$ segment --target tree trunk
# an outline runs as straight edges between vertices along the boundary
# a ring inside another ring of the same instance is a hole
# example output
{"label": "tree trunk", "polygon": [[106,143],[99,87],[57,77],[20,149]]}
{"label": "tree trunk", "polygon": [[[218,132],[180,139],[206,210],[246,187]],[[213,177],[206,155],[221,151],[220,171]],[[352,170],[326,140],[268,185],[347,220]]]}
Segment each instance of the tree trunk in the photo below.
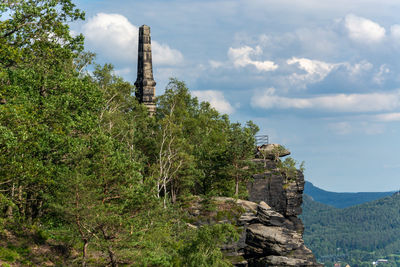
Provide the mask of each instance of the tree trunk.
{"label": "tree trunk", "polygon": [[25,216],[29,224],[32,224],[33,212],[33,198],[34,198],[31,193],[28,193],[27,196],[25,212]]}
{"label": "tree trunk", "polygon": [[25,207],[23,202],[22,191],[22,186],[20,186],[18,187],[18,191],[17,195],[18,194],[17,198],[18,198],[17,204],[19,211],[20,214],[23,219],[25,216]]}
{"label": "tree trunk", "polygon": [[110,262],[112,267],[117,267],[118,265],[115,258],[114,252],[112,251],[110,245],[108,248],[108,252],[110,260]]}
{"label": "tree trunk", "polygon": [[238,196],[239,190],[239,179],[238,175],[236,175],[235,180],[235,195]]}
{"label": "tree trunk", "polygon": [[164,176],[163,180],[164,196],[163,204],[164,208],[166,208],[166,204],[167,192],[166,183],[166,179]]}
{"label": "tree trunk", "polygon": [[[7,207],[6,216],[10,219],[14,218],[13,217],[13,210],[12,205],[10,205]],[[14,202],[15,190],[15,185],[13,182],[12,186],[11,195],[11,201]]]}
{"label": "tree trunk", "polygon": [[82,267],[86,267],[87,266],[86,263],[87,248],[88,244],[88,240],[86,239],[83,240],[84,244],[82,250]]}
{"label": "tree trunk", "polygon": [[171,199],[172,203],[175,203],[176,202],[177,190],[174,185],[175,185],[174,183],[174,179],[172,179],[171,182]]}

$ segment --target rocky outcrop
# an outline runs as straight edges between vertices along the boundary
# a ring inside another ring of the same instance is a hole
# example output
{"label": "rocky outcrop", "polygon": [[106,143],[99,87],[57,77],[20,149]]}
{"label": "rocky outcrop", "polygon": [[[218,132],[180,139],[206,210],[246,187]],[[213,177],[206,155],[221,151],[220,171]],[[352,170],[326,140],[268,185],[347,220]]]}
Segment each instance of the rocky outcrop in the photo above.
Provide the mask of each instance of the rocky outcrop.
{"label": "rocky outcrop", "polygon": [[256,158],[260,158],[267,159],[275,160],[280,157],[284,157],[285,156],[290,155],[290,151],[281,145],[277,144],[263,144],[265,145],[257,146],[256,157]]}
{"label": "rocky outcrop", "polygon": [[296,230],[298,224],[274,210],[263,201],[257,206],[256,218],[249,223],[246,228],[246,238],[244,250],[244,257],[247,261],[249,266],[318,266],[312,253],[304,244],[302,237],[302,233]]}
{"label": "rocky outcrop", "polygon": [[[254,180],[248,184],[249,200],[258,203],[257,212],[251,220],[248,220],[248,216],[239,219],[247,222],[243,224],[246,230],[246,235],[245,246],[243,249],[243,257],[246,259],[248,266],[323,266],[316,262],[315,258],[311,251],[305,246],[302,238],[304,227],[301,221],[297,216],[301,214],[302,195],[304,188],[304,177],[301,171],[297,170],[292,166],[283,164],[277,157],[266,157],[264,152],[264,157],[253,160],[264,168],[264,172],[254,175]],[[275,145],[265,151],[272,151],[277,150],[281,152],[278,157],[282,157],[291,153],[279,145]]]}
{"label": "rocky outcrop", "polygon": [[[295,170],[295,177],[287,177],[284,170],[279,166],[281,162],[276,162],[272,160],[267,160],[267,165],[264,173],[257,174],[253,176],[253,181],[248,184],[249,200],[255,202],[264,201],[274,210],[293,222],[297,231],[303,232],[303,224],[297,216],[301,214],[302,195],[304,190],[304,177],[301,171]],[[261,160],[254,160],[259,162]]]}
{"label": "rocky outcrop", "polygon": [[[279,267],[284,266],[323,266],[317,263],[311,250],[306,247],[302,238],[304,227],[301,221],[297,216],[301,213],[302,195],[304,188],[304,175],[298,170],[294,169],[294,166],[282,163],[279,158],[290,153],[290,151],[279,149],[283,152],[276,157],[269,157],[264,153],[263,158],[257,158],[253,160],[265,171],[255,175],[253,181],[248,184],[249,201],[222,197],[214,198],[216,208],[213,215],[204,213],[199,204],[193,205],[189,213],[198,218],[194,224],[198,226],[205,223],[215,223],[230,222],[237,225],[241,230],[241,235],[238,242],[227,244],[222,248],[224,253],[232,262],[236,266],[246,267],[271,266]],[[225,214],[227,210],[231,211],[230,219],[218,215]]]}

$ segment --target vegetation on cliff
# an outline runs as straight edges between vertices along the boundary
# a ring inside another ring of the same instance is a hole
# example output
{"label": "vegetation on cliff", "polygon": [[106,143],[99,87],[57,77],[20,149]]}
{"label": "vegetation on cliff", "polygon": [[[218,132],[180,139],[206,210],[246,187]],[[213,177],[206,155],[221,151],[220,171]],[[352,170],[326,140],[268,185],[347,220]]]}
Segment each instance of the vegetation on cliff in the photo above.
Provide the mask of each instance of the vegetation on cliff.
{"label": "vegetation on cliff", "polygon": [[[220,114],[207,103],[199,101],[191,95],[183,82],[172,79],[163,95],[158,98],[157,113],[152,117],[148,116],[146,108],[135,101],[133,85],[114,74],[112,65],[94,66],[94,72],[87,71],[94,60],[94,54],[83,51],[83,36],[71,36],[67,22],[84,18],[84,13],[67,0],[8,0],[0,3],[0,234],[0,264],[36,265],[48,261],[52,264],[71,265],[151,265],[224,266],[229,264],[219,251],[219,245],[236,236],[236,230],[230,223],[196,228],[188,227],[182,203],[192,195],[217,196],[246,196],[245,183],[250,177],[251,168],[245,168],[254,150],[254,136],[259,128],[251,122],[243,125],[230,122],[228,116]],[[38,244],[46,245],[46,250],[39,254],[36,248]]]}

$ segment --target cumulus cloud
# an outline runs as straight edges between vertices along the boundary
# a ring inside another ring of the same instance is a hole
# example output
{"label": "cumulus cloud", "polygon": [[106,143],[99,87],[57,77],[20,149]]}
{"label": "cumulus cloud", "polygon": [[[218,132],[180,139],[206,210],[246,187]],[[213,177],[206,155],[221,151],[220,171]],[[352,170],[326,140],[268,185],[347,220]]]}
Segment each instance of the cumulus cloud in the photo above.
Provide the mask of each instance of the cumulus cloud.
{"label": "cumulus cloud", "polygon": [[349,62],[343,62],[331,63],[318,60],[314,60],[306,58],[301,58],[293,57],[285,62],[289,65],[294,65],[304,73],[298,73],[296,72],[289,74],[285,77],[292,86],[296,86],[296,88],[306,88],[308,84],[311,84],[323,81],[330,73],[336,73],[340,75],[345,75],[352,81],[359,81],[357,80],[368,72],[371,76],[371,80],[378,84],[382,84],[390,70],[386,65],[382,65],[377,72],[373,74],[374,65],[366,60],[361,60],[363,61],[353,63]]}
{"label": "cumulus cloud", "polygon": [[308,59],[306,58],[300,58],[294,57],[286,61],[288,65],[292,65],[296,64],[300,70],[305,71],[305,74],[293,73],[289,78],[294,82],[300,81],[304,81],[308,83],[313,83],[321,81],[335,68],[340,65],[340,63],[336,64],[327,63],[322,61]]}
{"label": "cumulus cloud", "polygon": [[384,28],[377,23],[371,20],[351,14],[345,16],[344,25],[348,33],[349,38],[355,41],[360,42],[374,43],[379,42],[383,40],[386,32]]}
{"label": "cumulus cloud", "polygon": [[[107,57],[121,61],[127,61],[131,62],[136,59],[137,55],[138,31],[138,27],[130,23],[128,19],[122,15],[118,14],[97,13],[94,17],[90,18],[86,24],[84,24],[82,30],[90,47],[96,52],[107,56]],[[183,55],[178,50],[170,48],[167,44],[161,44],[156,41],[152,41],[153,59],[155,64],[166,65],[177,65],[183,61]]]}
{"label": "cumulus cloud", "polygon": [[196,97],[201,101],[205,101],[210,103],[210,105],[220,112],[223,113],[230,114],[234,112],[234,108],[232,106],[225,98],[222,92],[221,91],[211,90],[206,90],[202,91],[192,91],[192,95]]}
{"label": "cumulus cloud", "polygon": [[236,48],[229,48],[228,53],[228,57],[233,63],[236,68],[245,67],[250,65],[254,66],[257,70],[262,71],[267,71],[265,72],[277,70],[278,66],[272,61],[262,61],[252,60],[251,57],[252,56],[262,55],[262,50],[260,46],[257,46],[255,49],[249,46],[242,46],[244,47]]}
{"label": "cumulus cloud", "polygon": [[290,108],[299,109],[317,109],[338,112],[369,112],[390,111],[400,107],[400,92],[396,91],[387,93],[352,94],[335,94],[323,96],[318,96],[306,98],[290,98],[276,95],[274,88],[269,88],[252,96],[252,106],[267,109],[286,109]]}

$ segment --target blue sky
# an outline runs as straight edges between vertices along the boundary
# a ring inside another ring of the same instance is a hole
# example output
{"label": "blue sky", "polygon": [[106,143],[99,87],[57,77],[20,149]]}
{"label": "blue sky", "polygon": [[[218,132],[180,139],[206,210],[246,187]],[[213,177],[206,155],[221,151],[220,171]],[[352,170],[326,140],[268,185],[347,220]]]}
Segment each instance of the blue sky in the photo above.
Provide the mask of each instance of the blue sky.
{"label": "blue sky", "polygon": [[390,191],[399,189],[400,158],[398,154],[400,150],[399,134],[400,130],[400,38],[400,1],[396,0],[235,0],[201,0],[197,1],[169,0],[103,0],[81,0],[74,2],[88,14],[86,21],[72,25],[73,32],[81,32],[85,35],[87,49],[97,53],[97,63],[113,63],[117,73],[133,83],[136,78],[137,37],[139,25],[146,24],[151,27],[152,35],[154,77],[157,82],[157,94],[162,94],[170,76],[186,82],[193,95],[210,102],[215,108],[230,115],[231,120],[242,122],[252,120],[260,126],[262,134],[269,134],[271,142],[286,146],[298,162],[305,161],[307,180],[326,190],[345,192],[366,191]]}

